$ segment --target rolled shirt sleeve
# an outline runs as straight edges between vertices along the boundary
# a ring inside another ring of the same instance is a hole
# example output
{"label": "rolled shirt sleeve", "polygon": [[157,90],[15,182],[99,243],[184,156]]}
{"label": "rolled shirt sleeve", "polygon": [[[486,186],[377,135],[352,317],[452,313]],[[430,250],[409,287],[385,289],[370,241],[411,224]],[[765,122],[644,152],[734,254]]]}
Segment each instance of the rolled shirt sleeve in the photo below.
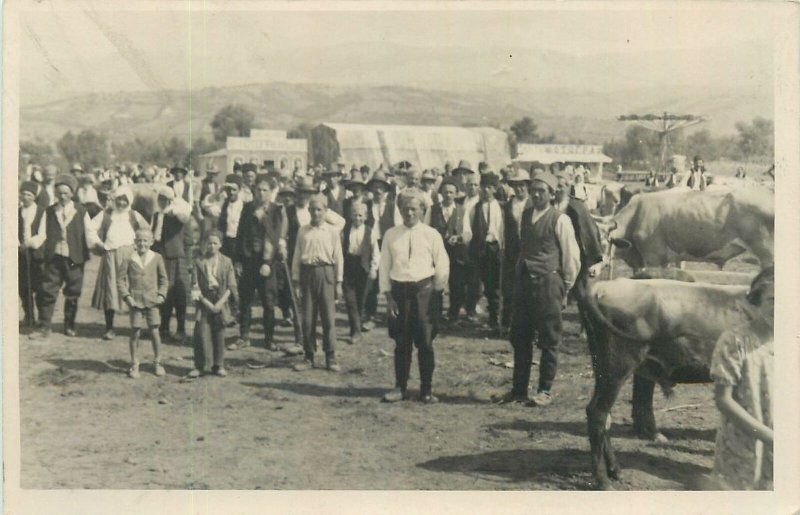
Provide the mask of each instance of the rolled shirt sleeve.
{"label": "rolled shirt sleeve", "polygon": [[572,288],[577,278],[580,268],[580,250],[575,235],[574,229],[572,223],[566,214],[560,214],[557,220],[555,229],[557,238],[561,251],[561,268],[567,292]]}
{"label": "rolled shirt sleeve", "polygon": [[432,236],[433,242],[433,246],[434,278],[434,288],[438,291],[442,291],[448,283],[450,267],[449,257],[444,246],[443,240],[440,234],[434,230]]}
{"label": "rolled shirt sleeve", "polygon": [[333,244],[333,256],[336,272],[337,283],[343,283],[344,265],[343,253],[341,239],[338,231],[332,229],[331,234]]}

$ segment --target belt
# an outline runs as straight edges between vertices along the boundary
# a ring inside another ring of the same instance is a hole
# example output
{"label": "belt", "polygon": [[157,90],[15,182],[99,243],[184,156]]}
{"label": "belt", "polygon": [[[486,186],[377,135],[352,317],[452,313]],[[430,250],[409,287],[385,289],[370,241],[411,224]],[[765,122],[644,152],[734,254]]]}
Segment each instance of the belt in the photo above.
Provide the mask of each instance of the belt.
{"label": "belt", "polygon": [[302,267],[314,268],[319,267],[332,267],[335,265],[334,264],[318,262],[319,263],[302,263]]}
{"label": "belt", "polygon": [[433,276],[431,276],[418,281],[397,281],[393,280],[390,282],[394,285],[403,286],[414,286],[421,287],[433,282]]}

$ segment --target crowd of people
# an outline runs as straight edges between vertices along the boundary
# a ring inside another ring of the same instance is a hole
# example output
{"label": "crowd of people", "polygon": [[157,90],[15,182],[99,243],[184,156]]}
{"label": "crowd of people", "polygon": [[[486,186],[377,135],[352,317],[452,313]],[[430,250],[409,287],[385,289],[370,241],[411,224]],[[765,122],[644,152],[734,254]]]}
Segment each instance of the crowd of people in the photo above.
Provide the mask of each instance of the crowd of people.
{"label": "crowd of people", "polygon": [[[130,378],[140,377],[138,346],[141,330],[152,333],[154,375],[164,376],[159,347],[163,340],[192,341],[195,359],[189,378],[207,374],[226,375],[224,354],[251,346],[252,307],[256,298],[263,307],[264,349],[275,351],[274,332],[278,323],[293,327],[302,349],[283,349],[301,356],[292,368],[299,372],[317,367],[317,318],[322,326],[322,350],[327,370],[340,371],[335,322],[337,299],[344,298],[351,344],[376,327],[379,295],[385,296],[388,334],[394,341],[395,386],[382,397],[385,402],[406,401],[414,346],[420,373],[420,401],[438,403],[433,391],[434,340],[439,332],[464,324],[482,324],[512,344],[514,357],[511,391],[492,397],[497,403],[521,403],[543,407],[552,403],[562,332],[562,313],[570,297],[576,299],[582,318],[588,281],[604,265],[600,233],[585,204],[584,174],[562,167],[503,168],[496,173],[484,162],[476,170],[464,159],[456,165],[419,171],[411,162],[373,170],[366,166],[347,168],[343,164],[292,171],[268,169],[255,163],[239,163],[219,182],[217,168],[208,167],[202,180],[181,166],[165,171],[133,165],[86,172],[78,165],[62,174],[54,164],[33,170],[21,181],[19,216],[19,284],[25,325],[36,327],[32,337],[47,338],[51,335],[54,307],[60,291],[64,297],[64,333],[74,338],[85,265],[94,253],[101,258],[91,306],[105,313],[105,340],[114,340],[115,313],[130,312]],[[735,354],[742,341],[729,335],[715,356],[714,376],[729,386],[718,393],[730,419],[751,422],[729,403],[731,384],[736,384],[743,353]],[[154,199],[149,219],[133,207],[146,192],[136,183],[153,183]],[[534,342],[541,351],[536,394],[528,395]],[[749,350],[768,336],[760,325],[746,334]],[[187,337],[187,309],[194,304],[194,333]],[[238,325],[238,337],[226,346],[225,331]],[[772,438],[763,422],[755,438]],[[484,296],[487,307],[484,321],[477,307]],[[170,332],[173,313],[177,331]]]}

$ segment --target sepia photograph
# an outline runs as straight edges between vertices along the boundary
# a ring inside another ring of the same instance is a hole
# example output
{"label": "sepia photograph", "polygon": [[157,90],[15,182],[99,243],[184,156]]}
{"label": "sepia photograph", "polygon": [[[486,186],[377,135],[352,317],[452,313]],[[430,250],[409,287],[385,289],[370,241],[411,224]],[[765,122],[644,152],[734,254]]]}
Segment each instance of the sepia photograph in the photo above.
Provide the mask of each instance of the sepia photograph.
{"label": "sepia photograph", "polygon": [[[797,479],[797,322],[792,320],[797,281],[797,4],[774,2],[518,2],[385,3],[381,2],[72,2],[15,0],[4,5],[3,165],[4,451],[6,493],[27,497],[97,491],[189,492],[162,512],[233,513],[236,503],[215,511],[187,500],[212,491],[368,492],[566,492],[645,492],[669,506],[663,492],[755,492],[731,509],[774,506],[798,510]],[[382,513],[403,505],[322,507],[313,513]],[[509,506],[475,504],[464,512],[519,513]],[[299,513],[292,503],[267,512]]]}

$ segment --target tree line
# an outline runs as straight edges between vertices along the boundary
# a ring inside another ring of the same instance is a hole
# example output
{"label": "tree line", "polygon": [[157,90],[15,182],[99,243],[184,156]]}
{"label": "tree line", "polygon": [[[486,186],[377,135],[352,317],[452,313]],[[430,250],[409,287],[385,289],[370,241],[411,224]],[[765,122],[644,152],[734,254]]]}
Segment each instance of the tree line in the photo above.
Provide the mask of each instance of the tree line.
{"label": "tree line", "polygon": [[[165,139],[145,138],[138,137],[121,142],[111,141],[106,134],[89,129],[74,133],[68,130],[54,145],[39,138],[20,142],[20,168],[30,162],[42,165],[53,162],[67,168],[73,163],[80,163],[85,167],[102,167],[115,163],[128,161],[146,164],[198,166],[197,158],[204,154],[224,147],[227,136],[249,136],[251,129],[258,127],[253,113],[243,105],[227,105],[216,113],[210,124],[213,136],[211,140],[201,137],[191,140],[191,144],[176,136]],[[701,155],[707,161],[722,159],[771,163],[774,158],[774,122],[758,116],[750,122],[735,123],[736,135],[715,137],[707,128],[686,134],[680,130],[670,133],[670,154]],[[658,167],[661,151],[661,140],[657,133],[633,124],[626,131],[624,138],[608,141],[603,146],[604,153],[626,169],[635,168],[643,169]],[[512,157],[516,156],[518,143],[586,143],[569,139],[565,140],[552,133],[543,135],[532,117],[525,116],[504,127],[499,124],[492,125],[507,132]],[[305,122],[287,132],[289,138],[309,138],[312,124]]]}

